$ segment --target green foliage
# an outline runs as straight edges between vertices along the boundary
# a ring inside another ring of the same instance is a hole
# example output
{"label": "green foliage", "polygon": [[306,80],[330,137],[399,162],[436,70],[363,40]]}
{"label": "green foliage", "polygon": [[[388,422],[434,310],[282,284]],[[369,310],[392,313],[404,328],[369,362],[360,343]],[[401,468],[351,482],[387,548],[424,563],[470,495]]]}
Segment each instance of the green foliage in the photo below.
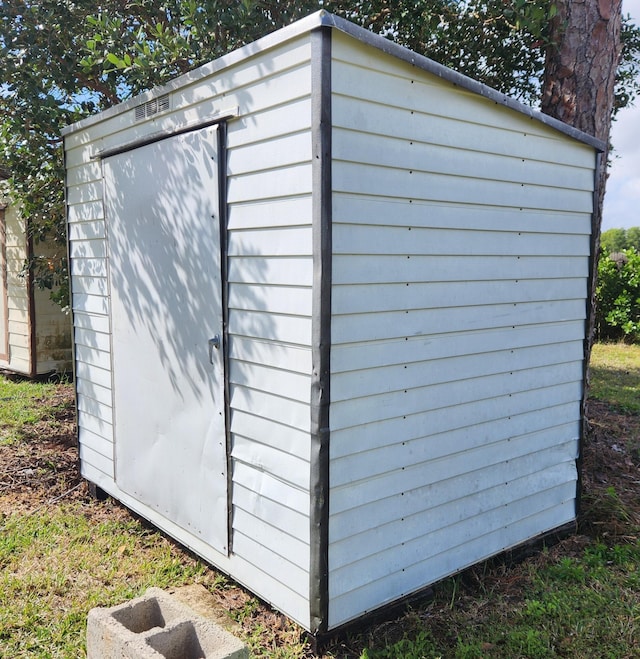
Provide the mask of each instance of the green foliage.
{"label": "green foliage", "polygon": [[621,38],[622,47],[621,57],[616,76],[614,113],[634,102],[640,91],[640,30],[632,23],[629,15],[623,15]]}
{"label": "green foliage", "polygon": [[600,242],[601,252],[606,255],[617,252],[621,252],[627,249],[633,248],[640,253],[640,227],[632,227],[628,229],[620,228],[610,229],[602,233]]}
{"label": "green foliage", "polygon": [[602,255],[599,261],[598,272],[598,282],[596,292],[596,332],[599,340],[617,340],[640,341],[640,255],[634,248],[610,255]]}
{"label": "green foliage", "polygon": [[[529,103],[537,103],[550,21],[556,13],[556,3],[539,0],[355,0],[169,0],[160,4],[154,0],[106,0],[97,4],[91,0],[3,0],[0,22],[0,171],[7,172],[34,241],[45,240],[59,247],[47,263],[30,262],[36,283],[55,292],[55,299],[64,305],[68,299],[65,240],[62,142],[60,135],[62,127],[172,78],[323,7],[485,83]],[[637,78],[640,47],[640,30],[627,19],[623,31],[624,50],[618,76],[617,109],[629,103],[638,92]]]}

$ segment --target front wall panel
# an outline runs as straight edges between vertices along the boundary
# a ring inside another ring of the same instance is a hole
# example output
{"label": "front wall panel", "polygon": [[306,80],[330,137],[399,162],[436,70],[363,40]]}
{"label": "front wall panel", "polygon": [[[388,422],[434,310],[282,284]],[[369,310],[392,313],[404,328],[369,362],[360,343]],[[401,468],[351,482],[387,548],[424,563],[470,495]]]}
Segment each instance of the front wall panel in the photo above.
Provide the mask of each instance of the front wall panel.
{"label": "front wall panel", "polygon": [[[234,55],[206,67],[211,73],[171,87],[171,111],[142,122],[134,122],[132,108],[75,130],[65,137],[73,299],[83,475],[159,525],[307,627],[308,621],[309,528],[299,520],[309,518],[309,396],[303,393],[311,371],[311,174],[311,86],[309,34],[261,51],[252,47],[241,58]],[[96,152],[158,132],[175,129],[237,107],[239,116],[228,123],[227,155],[228,215],[229,382],[231,442],[231,554],[228,558],[121,489],[114,482],[111,330],[107,249],[100,161],[91,158]],[[261,552],[256,552],[253,528],[260,528]],[[282,507],[274,520],[271,516],[278,501]],[[280,520],[297,520],[292,526]]]}

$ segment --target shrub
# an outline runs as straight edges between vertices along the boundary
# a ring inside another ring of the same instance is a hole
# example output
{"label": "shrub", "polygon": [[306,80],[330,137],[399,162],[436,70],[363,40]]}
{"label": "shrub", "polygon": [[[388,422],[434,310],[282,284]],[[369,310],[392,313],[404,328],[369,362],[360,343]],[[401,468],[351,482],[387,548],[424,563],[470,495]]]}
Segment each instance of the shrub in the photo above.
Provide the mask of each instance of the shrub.
{"label": "shrub", "polygon": [[635,249],[631,248],[623,251],[608,255],[602,254],[598,265],[598,282],[596,290],[596,332],[598,340],[623,340],[635,342],[640,341],[640,255]]}

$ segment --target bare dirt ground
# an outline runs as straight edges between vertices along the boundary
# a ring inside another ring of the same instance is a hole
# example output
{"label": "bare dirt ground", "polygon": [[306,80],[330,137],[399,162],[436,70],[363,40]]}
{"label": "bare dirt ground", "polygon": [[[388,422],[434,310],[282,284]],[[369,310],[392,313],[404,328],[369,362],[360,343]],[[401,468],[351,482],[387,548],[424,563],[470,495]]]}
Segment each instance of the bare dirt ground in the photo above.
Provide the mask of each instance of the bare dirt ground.
{"label": "bare dirt ground", "polygon": [[[640,416],[620,414],[603,403],[591,401],[588,407],[589,429],[582,460],[582,511],[576,533],[565,538],[546,552],[534,554],[527,560],[552,561],[561,556],[578,556],[594,538],[622,540],[631,528],[640,526]],[[0,445],[0,517],[17,511],[28,513],[62,502],[77,501],[84,503],[84,512],[97,521],[105,516],[131,515],[126,509],[113,501],[101,502],[91,498],[86,484],[79,476],[72,385],[59,385],[59,411],[51,418],[33,425],[24,440],[10,445]],[[508,560],[500,559],[469,569],[461,577],[457,603],[473,615],[473,607],[481,606],[480,589],[500,589],[505,603],[521,600],[526,571]],[[357,657],[371,638],[392,640],[402,638],[403,618],[401,613],[398,618],[372,624],[355,634],[343,636],[327,646],[332,656]],[[249,635],[258,627],[269,629],[271,643],[284,646],[292,643],[292,636],[300,633],[285,617],[260,603],[241,623]],[[232,586],[217,594],[221,606],[229,610],[243,609],[253,597],[243,589]],[[429,625],[436,637],[441,624],[443,636],[449,634],[438,616],[446,616],[445,607],[429,607]],[[309,647],[307,657],[315,656]]]}
{"label": "bare dirt ground", "polygon": [[28,512],[54,501],[57,497],[74,498],[86,496],[86,485],[82,483],[79,475],[72,385],[60,385],[55,398],[47,397],[47,405],[59,407],[54,416],[29,426],[24,440],[8,445],[0,445],[0,515],[23,510]]}

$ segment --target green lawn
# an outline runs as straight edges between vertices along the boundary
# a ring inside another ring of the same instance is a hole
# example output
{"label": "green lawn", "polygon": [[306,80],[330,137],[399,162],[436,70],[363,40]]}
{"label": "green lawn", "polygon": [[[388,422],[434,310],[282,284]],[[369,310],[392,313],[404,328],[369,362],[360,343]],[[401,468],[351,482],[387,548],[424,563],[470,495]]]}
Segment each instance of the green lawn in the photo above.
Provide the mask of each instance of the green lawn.
{"label": "green lawn", "polygon": [[57,385],[50,383],[38,383],[23,379],[10,380],[0,375],[0,444],[13,442],[18,438],[36,422],[49,417],[59,403],[55,400],[58,389]]}
{"label": "green lawn", "polygon": [[[585,475],[584,518],[579,533],[516,564],[497,559],[436,585],[433,598],[413,606],[397,618],[372,625],[329,644],[323,656],[360,659],[493,658],[609,658],[640,657],[640,484],[633,485],[634,459],[624,448],[640,425],[640,347],[614,344],[593,347],[591,395],[612,410],[592,423],[600,434],[586,439],[584,468],[596,471]],[[97,502],[87,497],[51,451],[38,463],[40,447],[54,446],[72,432],[60,422],[60,411],[72,405],[69,390],[58,385],[0,380],[0,638],[0,658],[75,658],[84,656],[86,614],[91,607],[112,605],[141,594],[149,586],[167,588],[197,582],[209,588],[256,657],[304,658],[313,656],[296,626],[112,501]],[[63,484],[55,491],[40,487],[38,480],[28,481],[31,473],[59,474]],[[615,464],[624,465],[631,480],[618,484]]]}
{"label": "green lawn", "polygon": [[591,359],[591,381],[590,394],[592,398],[605,402],[623,411],[634,414],[640,414],[640,345],[632,345],[621,343],[594,344]]}

